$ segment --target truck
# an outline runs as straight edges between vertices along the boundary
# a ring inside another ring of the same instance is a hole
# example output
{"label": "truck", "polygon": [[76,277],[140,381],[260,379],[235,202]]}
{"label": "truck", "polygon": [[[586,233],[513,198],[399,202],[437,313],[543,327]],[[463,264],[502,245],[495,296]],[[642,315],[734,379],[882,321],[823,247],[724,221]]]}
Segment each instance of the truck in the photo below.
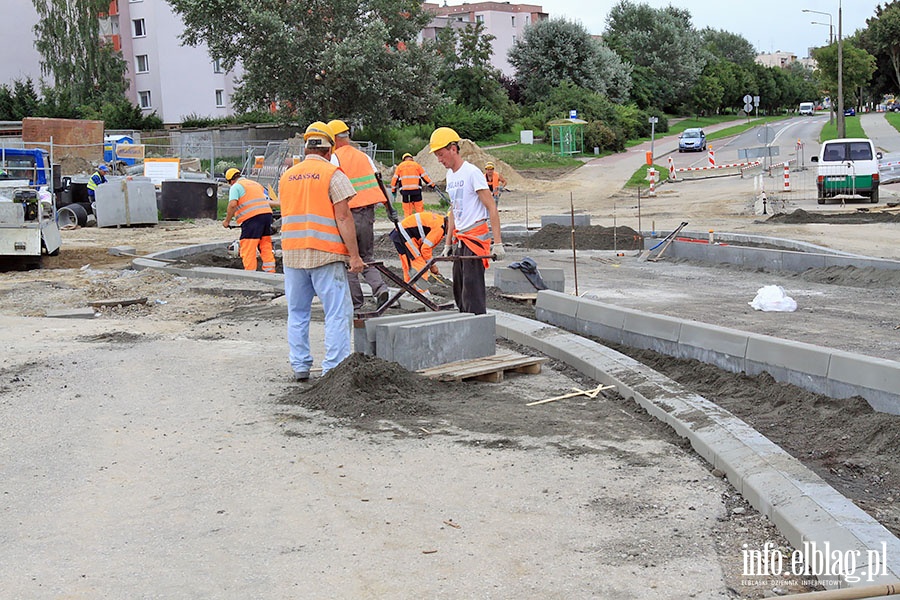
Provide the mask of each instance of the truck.
{"label": "truck", "polygon": [[56,206],[54,193],[48,189],[48,183],[53,181],[48,152],[38,149],[0,148],[0,262],[7,266],[11,263],[27,268],[39,267],[43,255],[58,255],[61,244],[61,236],[56,220]]}
{"label": "truck", "polygon": [[813,116],[815,112],[815,106],[813,102],[802,102],[799,106],[799,116]]}

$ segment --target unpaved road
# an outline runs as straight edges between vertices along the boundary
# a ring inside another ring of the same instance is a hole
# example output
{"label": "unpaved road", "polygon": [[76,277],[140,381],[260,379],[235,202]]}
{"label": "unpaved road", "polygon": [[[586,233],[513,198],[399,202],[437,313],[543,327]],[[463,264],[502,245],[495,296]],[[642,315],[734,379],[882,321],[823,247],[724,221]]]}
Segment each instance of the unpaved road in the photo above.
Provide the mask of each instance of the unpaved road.
{"label": "unpaved road", "polygon": [[[306,408],[302,387],[288,381],[283,305],[264,287],[187,280],[157,273],[122,271],[128,261],[106,255],[106,247],[130,243],[141,253],[191,243],[234,238],[217,224],[200,222],[151,228],[65,231],[63,252],[50,270],[0,273],[0,343],[9,348],[0,361],[0,549],[0,596],[30,598],[258,598],[332,597],[337,598],[761,598],[779,584],[741,586],[741,551],[779,539],[775,530],[677,440],[621,398],[577,399],[526,409],[524,403],[592,385],[561,365],[548,364],[541,375],[515,376],[500,384],[418,385],[432,390],[427,410],[337,420],[326,412]],[[579,253],[579,291],[618,304],[892,358],[897,356],[897,286],[882,281],[854,287],[794,276],[662,261],[649,264],[597,250]],[[713,226],[792,237],[791,230],[757,221],[750,199],[733,200],[726,181],[694,182],[659,200],[656,217]],[[794,225],[801,239],[821,239],[849,251],[876,244],[891,256],[898,226]],[[148,304],[102,310],[96,321],[41,319],[48,309],[86,305],[90,300],[147,296]],[[801,306],[796,313],[758,313],[747,306],[759,286],[779,282]],[[596,200],[607,226],[629,215],[621,196]],[[574,282],[570,251],[542,251],[537,262],[567,269],[567,281]],[[896,518],[891,497],[879,487],[871,495],[886,519]],[[562,212],[568,208],[567,192],[546,197],[543,211]],[[856,470],[859,460],[844,468],[847,477],[868,490],[869,472]],[[506,204],[503,215],[509,223],[520,208]],[[357,389],[351,402],[377,401]]]}

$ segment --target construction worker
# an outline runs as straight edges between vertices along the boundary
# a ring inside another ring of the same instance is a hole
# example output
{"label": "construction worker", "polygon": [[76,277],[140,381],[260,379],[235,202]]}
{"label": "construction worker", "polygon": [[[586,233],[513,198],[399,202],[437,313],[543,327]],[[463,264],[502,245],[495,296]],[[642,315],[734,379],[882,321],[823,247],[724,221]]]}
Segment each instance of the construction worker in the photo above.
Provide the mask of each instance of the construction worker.
{"label": "construction worker", "polygon": [[[416,212],[405,217],[399,224],[398,228],[391,232],[389,236],[393,242],[399,254],[403,270],[404,281],[409,282],[412,276],[419,273],[433,256],[433,249],[443,240],[447,227],[448,217],[431,212]],[[427,282],[431,274],[440,275],[437,264],[433,264],[428,271],[424,273],[415,286],[418,291],[427,292]]]}
{"label": "construction worker", "polygon": [[[357,243],[363,262],[368,264],[374,261],[374,224],[375,204],[384,203],[391,221],[397,224],[398,218],[381,181],[380,173],[370,157],[350,144],[350,129],[342,120],[331,120],[328,125],[334,135],[334,149],[331,159],[332,164],[339,167],[350,179],[357,194],[350,201],[350,207],[356,229]],[[362,272],[362,276],[369,285],[379,307],[385,303],[389,296],[388,287],[378,270],[367,265]],[[350,288],[354,309],[359,310],[363,307],[364,299],[359,278],[355,276],[350,276]]]}
{"label": "construction worker", "polygon": [[240,253],[244,270],[257,271],[257,252],[262,259],[262,269],[266,272],[274,273],[276,269],[272,240],[272,231],[273,213],[269,199],[263,186],[257,182],[243,177],[238,169],[232,168],[225,171],[225,179],[231,185],[226,215],[222,226],[229,229],[232,218],[236,218],[237,223],[241,226],[240,245]]}
{"label": "construction worker", "polygon": [[427,184],[433,191],[436,187],[420,164],[416,162],[411,154],[405,153],[402,158],[401,162],[397,167],[391,182],[391,191],[395,199],[399,182],[404,216],[408,216],[414,213],[421,213],[424,209],[421,182]]}
{"label": "construction worker", "polygon": [[[501,236],[499,213],[481,170],[462,158],[459,147],[460,137],[452,128],[440,127],[433,132],[430,138],[430,150],[442,165],[447,168],[446,189],[451,201],[451,209],[448,218],[446,242],[443,255],[460,257],[493,255],[494,260],[502,261],[505,257]],[[476,314],[486,314],[486,291],[484,273],[489,264],[487,260],[464,259],[454,261],[452,270],[454,299],[459,310]]]}
{"label": "construction worker", "polygon": [[487,162],[485,166],[485,178],[489,189],[496,203],[499,203],[501,188],[505,187],[507,183],[506,179],[501,174],[495,170],[495,165],[491,162]]}
{"label": "construction worker", "polygon": [[108,172],[108,168],[105,164],[101,164],[93,174],[91,175],[87,184],[87,191],[89,199],[93,207],[95,201],[95,193],[98,186],[107,182],[106,176]]}
{"label": "construction worker", "polygon": [[335,137],[324,122],[313,122],[304,133],[306,151],[304,160],[285,171],[278,182],[282,217],[282,242],[285,288],[288,307],[287,333],[290,361],[296,381],[308,381],[313,361],[310,349],[309,330],[312,300],[315,295],[321,299],[325,321],[325,355],[322,364],[323,376],[351,354],[351,336],[353,309],[348,280],[365,268],[356,244],[356,233],[349,203],[356,193],[348,177],[330,162]]}

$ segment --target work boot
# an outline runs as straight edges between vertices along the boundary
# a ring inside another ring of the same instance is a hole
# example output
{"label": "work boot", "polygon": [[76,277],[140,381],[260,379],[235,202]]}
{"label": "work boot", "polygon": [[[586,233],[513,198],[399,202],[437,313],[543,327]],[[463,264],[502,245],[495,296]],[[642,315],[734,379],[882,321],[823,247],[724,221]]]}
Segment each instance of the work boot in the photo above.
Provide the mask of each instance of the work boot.
{"label": "work boot", "polygon": [[302,371],[300,372],[294,372],[294,377],[295,381],[302,382],[307,382],[310,378],[310,373],[307,371]]}
{"label": "work boot", "polygon": [[376,295],[376,303],[377,307],[382,307],[388,300],[390,294],[388,289],[384,289]]}

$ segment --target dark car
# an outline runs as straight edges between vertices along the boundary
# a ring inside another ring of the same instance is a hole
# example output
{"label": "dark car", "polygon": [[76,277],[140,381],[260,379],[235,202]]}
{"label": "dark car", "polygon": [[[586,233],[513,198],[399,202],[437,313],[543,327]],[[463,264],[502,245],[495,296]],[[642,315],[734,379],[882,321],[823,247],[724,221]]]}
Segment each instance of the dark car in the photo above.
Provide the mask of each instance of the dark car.
{"label": "dark car", "polygon": [[705,132],[699,128],[690,128],[685,130],[679,137],[679,152],[694,151],[705,151],[707,147]]}
{"label": "dark car", "polygon": [[856,114],[855,108],[851,107],[849,107],[844,110],[844,116],[855,116]]}

